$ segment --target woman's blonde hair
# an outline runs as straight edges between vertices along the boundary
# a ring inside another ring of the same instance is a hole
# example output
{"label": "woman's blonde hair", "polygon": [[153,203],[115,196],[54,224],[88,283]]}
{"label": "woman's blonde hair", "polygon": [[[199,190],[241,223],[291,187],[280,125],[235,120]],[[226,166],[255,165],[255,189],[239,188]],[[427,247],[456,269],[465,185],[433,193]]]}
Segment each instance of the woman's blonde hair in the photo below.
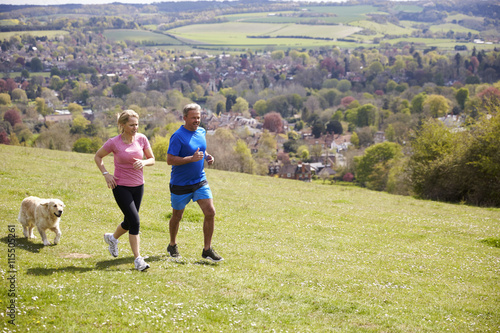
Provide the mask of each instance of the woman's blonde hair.
{"label": "woman's blonde hair", "polygon": [[118,128],[120,133],[123,133],[124,129],[124,125],[129,121],[129,118],[134,117],[138,119],[139,119],[139,115],[133,110],[129,109],[124,111],[119,114],[117,114],[117,120]]}

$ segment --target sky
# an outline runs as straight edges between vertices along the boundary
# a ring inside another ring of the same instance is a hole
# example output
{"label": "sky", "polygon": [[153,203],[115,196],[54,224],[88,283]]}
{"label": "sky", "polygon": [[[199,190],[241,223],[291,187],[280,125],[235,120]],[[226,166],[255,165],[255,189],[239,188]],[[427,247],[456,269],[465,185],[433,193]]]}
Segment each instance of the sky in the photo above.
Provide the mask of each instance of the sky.
{"label": "sky", "polygon": [[[104,4],[116,2],[125,3],[144,4],[148,4],[156,2],[164,2],[161,0],[0,0],[0,4],[8,4],[23,5],[27,4],[32,5],[51,5],[74,4]],[[348,0],[306,0],[312,2],[344,2]],[[164,0],[167,1],[200,1],[198,0]],[[203,1],[223,1],[221,0],[200,0]],[[297,0],[281,0],[284,1],[299,1]]]}

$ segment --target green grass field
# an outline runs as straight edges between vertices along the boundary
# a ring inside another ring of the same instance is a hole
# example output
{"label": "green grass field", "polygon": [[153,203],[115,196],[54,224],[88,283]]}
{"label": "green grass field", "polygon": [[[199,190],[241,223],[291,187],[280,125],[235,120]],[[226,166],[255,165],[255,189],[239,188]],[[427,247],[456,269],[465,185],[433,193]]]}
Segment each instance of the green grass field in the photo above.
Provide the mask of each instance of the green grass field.
{"label": "green grass field", "polygon": [[68,31],[58,30],[38,30],[34,31],[20,31],[4,32],[0,32],[0,40],[9,39],[13,36],[20,36],[26,34],[33,35],[31,36],[38,37],[42,37],[46,36],[49,40],[52,40],[59,36],[64,36],[69,34],[69,32]]}
{"label": "green grass field", "polygon": [[114,42],[122,40],[128,40],[136,42],[148,42],[156,44],[169,45],[180,45],[181,43],[177,40],[168,36],[157,33],[142,30],[122,29],[114,29],[112,30],[106,30],[104,33],[105,37],[111,41]]}
{"label": "green grass field", "polygon": [[446,24],[434,25],[430,26],[429,30],[433,32],[442,32],[446,33],[449,31],[465,33],[477,34],[479,31],[473,29],[469,29],[461,26],[457,24],[447,23]]}
{"label": "green grass field", "polygon": [[[201,259],[202,239],[202,215],[196,204],[188,205],[178,238],[182,259],[174,260],[166,256],[170,208],[168,187],[170,167],[161,161],[145,170],[146,186],[141,212],[141,249],[151,267],[146,273],[133,270],[133,260],[126,236],[120,239],[120,257],[111,257],[103,240],[103,234],[114,230],[122,216],[93,161],[93,155],[0,145],[0,208],[2,219],[1,266],[3,289],[1,296],[2,332],[192,332],[470,332],[497,332],[500,325],[498,310],[500,306],[500,210],[427,201],[357,188],[303,182],[212,170],[207,170],[217,212],[214,246],[226,261],[214,265]],[[17,218],[20,202],[28,195],[59,198],[67,204],[61,221],[62,237],[60,245],[43,247],[40,239],[25,240]],[[6,310],[11,303],[15,305],[15,326],[10,325]],[[14,248],[13,267],[8,267],[7,255]],[[13,275],[15,298],[8,295]],[[107,157],[104,164],[112,171],[112,157]],[[9,235],[9,226],[15,230],[14,246]]]}
{"label": "green grass field", "polygon": [[361,28],[366,29],[372,30],[380,34],[403,35],[405,34],[410,35],[416,29],[410,28],[404,28],[391,23],[381,24],[371,21],[365,20],[360,21],[355,21],[350,23],[350,25],[356,26]]}
{"label": "green grass field", "polygon": [[344,38],[361,30],[360,28],[348,26],[327,26],[284,24],[271,24],[257,23],[235,22],[228,22],[220,24],[211,24],[191,25],[173,29],[167,32],[189,43],[204,45],[223,45],[244,47],[245,46],[280,45],[298,47],[316,47],[330,45],[335,45],[334,41],[307,39],[281,38],[248,38],[248,36],[310,36],[320,38]]}

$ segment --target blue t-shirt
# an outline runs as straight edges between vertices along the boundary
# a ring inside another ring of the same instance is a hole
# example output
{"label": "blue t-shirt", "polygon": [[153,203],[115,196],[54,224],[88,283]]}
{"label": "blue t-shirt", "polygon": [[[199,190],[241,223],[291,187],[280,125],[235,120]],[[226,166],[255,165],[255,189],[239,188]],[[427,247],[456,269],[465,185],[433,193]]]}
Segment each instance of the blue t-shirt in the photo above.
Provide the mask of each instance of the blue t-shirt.
{"label": "blue t-shirt", "polygon": [[[181,126],[171,137],[167,154],[181,157],[192,156],[198,148],[205,154],[206,148],[206,130],[200,127],[195,131],[190,131]],[[172,166],[170,184],[182,186],[196,184],[206,179],[204,168],[204,158],[199,161],[177,166],[175,165]]]}

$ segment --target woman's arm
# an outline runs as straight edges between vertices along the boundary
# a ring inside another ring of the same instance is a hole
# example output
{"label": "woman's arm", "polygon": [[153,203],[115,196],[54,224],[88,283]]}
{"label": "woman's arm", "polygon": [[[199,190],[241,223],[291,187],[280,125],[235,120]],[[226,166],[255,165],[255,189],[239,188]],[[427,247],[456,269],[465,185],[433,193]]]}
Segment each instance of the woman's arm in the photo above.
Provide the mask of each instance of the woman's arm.
{"label": "woman's arm", "polygon": [[97,166],[103,175],[106,181],[108,188],[114,189],[117,186],[116,181],[114,175],[110,174],[106,169],[104,166],[103,162],[103,158],[109,154],[110,153],[101,147],[97,152],[94,157],[95,162]]}
{"label": "woman's arm", "polygon": [[146,158],[145,160],[143,159],[135,159],[134,165],[134,169],[141,169],[145,166],[151,166],[155,164],[155,158],[153,152],[151,148],[146,148],[148,149],[144,149],[144,154]]}

